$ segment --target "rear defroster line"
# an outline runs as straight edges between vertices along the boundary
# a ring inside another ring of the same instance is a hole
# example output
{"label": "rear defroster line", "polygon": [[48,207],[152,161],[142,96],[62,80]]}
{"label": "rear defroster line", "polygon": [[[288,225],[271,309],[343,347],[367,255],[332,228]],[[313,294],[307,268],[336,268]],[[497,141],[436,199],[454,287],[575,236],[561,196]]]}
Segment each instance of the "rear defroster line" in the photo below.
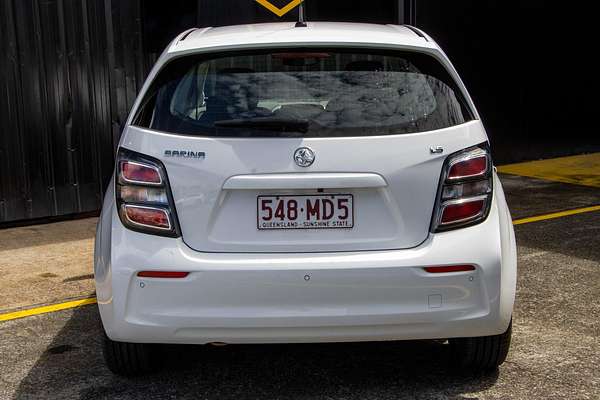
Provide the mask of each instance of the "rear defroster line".
{"label": "rear defroster line", "polygon": [[[70,309],[81,307],[97,303],[96,298],[90,297],[92,298],[87,298],[48,305],[0,314],[0,322],[13,320]],[[600,205],[586,207],[546,214],[537,216],[514,220],[512,225],[519,225],[554,219],[575,215],[592,212],[600,211]]]}

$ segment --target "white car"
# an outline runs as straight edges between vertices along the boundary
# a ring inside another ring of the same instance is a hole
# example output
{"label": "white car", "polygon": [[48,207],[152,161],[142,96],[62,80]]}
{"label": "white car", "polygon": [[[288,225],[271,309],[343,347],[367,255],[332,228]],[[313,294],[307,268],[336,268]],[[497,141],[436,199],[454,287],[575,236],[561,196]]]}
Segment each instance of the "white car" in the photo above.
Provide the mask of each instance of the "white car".
{"label": "white car", "polygon": [[118,148],[115,175],[107,191],[96,235],[95,276],[99,308],[105,332],[105,359],[114,373],[129,375],[144,373],[160,364],[159,344],[286,343],[447,339],[458,365],[472,369],[491,369],[504,362],[509,348],[516,279],[516,246],[510,213],[491,159],[486,131],[464,86],[445,54],[428,35],[410,26],[310,22],[306,28],[288,22],[187,30],[176,38],[157,61],[128,118]]}

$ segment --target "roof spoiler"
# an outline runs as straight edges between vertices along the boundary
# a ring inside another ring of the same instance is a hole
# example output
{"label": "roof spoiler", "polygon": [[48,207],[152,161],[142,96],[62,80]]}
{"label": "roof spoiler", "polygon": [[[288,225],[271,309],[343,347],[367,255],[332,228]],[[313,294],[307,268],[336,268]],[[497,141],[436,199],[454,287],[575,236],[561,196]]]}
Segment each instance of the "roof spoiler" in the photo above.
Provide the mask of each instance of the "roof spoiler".
{"label": "roof spoiler", "polygon": [[426,41],[429,42],[429,40],[427,36],[419,29],[411,25],[405,24],[401,26],[403,26],[414,32],[416,35],[422,38]]}
{"label": "roof spoiler", "polygon": [[199,28],[191,28],[183,33],[183,34],[180,38],[178,42],[179,43],[184,41],[189,35],[197,30],[199,30]]}

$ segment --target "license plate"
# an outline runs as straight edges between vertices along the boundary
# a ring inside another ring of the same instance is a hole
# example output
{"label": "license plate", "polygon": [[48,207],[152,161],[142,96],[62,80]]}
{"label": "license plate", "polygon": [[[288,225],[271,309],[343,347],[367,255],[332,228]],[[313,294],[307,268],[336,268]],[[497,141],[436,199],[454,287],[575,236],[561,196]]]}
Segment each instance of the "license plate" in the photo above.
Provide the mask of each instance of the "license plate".
{"label": "license plate", "polygon": [[257,226],[259,230],[288,229],[346,229],[353,228],[354,211],[353,206],[353,196],[349,194],[325,194],[321,195],[289,196],[257,196]]}

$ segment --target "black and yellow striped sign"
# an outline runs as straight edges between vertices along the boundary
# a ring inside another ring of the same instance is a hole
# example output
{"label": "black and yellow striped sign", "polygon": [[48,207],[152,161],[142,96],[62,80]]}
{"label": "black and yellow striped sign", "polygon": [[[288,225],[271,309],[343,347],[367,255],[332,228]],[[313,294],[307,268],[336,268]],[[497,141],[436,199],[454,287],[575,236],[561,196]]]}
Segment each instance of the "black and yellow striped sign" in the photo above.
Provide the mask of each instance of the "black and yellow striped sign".
{"label": "black and yellow striped sign", "polygon": [[288,4],[281,8],[277,7],[268,0],[255,0],[260,4],[278,16],[281,17],[289,12],[295,8],[303,2],[303,0],[291,0]]}

